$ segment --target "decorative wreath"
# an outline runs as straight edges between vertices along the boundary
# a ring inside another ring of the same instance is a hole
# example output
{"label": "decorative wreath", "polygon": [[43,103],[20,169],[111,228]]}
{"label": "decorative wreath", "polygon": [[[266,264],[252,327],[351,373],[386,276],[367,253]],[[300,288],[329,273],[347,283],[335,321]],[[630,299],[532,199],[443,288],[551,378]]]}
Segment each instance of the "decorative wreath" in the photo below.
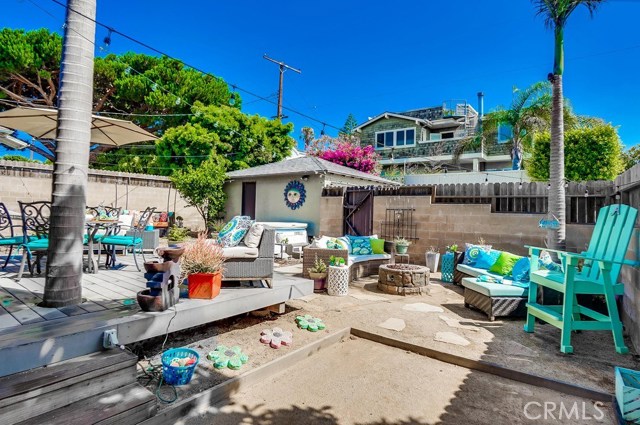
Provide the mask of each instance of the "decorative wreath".
{"label": "decorative wreath", "polygon": [[295,180],[291,180],[285,187],[284,192],[284,199],[285,203],[290,209],[295,210],[300,208],[304,203],[306,199],[306,191],[303,183]]}

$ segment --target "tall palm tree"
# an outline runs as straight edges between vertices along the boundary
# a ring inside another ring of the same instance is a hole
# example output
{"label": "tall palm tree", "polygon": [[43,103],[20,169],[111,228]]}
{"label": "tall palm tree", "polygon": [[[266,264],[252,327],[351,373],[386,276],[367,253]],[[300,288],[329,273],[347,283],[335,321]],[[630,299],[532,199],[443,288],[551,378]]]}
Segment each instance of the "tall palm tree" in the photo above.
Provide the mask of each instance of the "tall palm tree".
{"label": "tall palm tree", "polygon": [[550,248],[559,249],[565,249],[566,225],[564,179],[564,133],[563,110],[563,89],[562,78],[564,70],[564,28],[569,17],[579,6],[585,6],[592,17],[598,6],[605,0],[532,0],[537,10],[537,15],[543,16],[547,27],[554,30],[555,39],[554,60],[553,72],[547,76],[552,85],[553,104],[551,120],[550,173],[549,210],[558,220],[560,224],[558,229],[550,229],[547,237]]}
{"label": "tall palm tree", "polygon": [[49,245],[43,305],[50,307],[60,307],[80,303],[82,291],[81,281],[82,277],[83,243],[87,178],[90,138],[93,84],[94,51],[96,0],[68,0],[60,77],[57,141],[52,184],[52,207],[50,221]]}

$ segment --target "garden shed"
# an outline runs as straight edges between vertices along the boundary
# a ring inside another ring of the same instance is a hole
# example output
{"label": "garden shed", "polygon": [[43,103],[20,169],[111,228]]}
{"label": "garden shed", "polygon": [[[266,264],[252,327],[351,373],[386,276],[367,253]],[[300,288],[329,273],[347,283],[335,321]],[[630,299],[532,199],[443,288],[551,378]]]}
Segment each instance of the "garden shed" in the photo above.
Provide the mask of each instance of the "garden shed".
{"label": "garden shed", "polygon": [[274,222],[300,222],[308,224],[307,230],[309,235],[317,235],[320,227],[321,212],[320,203],[323,188],[333,186],[397,186],[399,183],[330,162],[316,157],[305,156],[228,173],[228,180],[223,187],[228,198],[226,205],[226,218],[228,219],[236,215],[247,215],[259,221]]}

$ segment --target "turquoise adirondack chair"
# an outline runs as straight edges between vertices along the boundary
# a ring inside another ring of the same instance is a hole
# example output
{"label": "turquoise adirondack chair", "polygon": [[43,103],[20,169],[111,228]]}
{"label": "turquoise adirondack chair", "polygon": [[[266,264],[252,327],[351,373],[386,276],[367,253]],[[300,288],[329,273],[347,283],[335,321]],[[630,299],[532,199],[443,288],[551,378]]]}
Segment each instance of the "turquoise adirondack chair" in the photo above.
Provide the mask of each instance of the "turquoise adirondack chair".
{"label": "turquoise adirondack chair", "polygon": [[[637,265],[634,261],[625,260],[625,256],[634,228],[638,211],[630,206],[617,204],[601,208],[599,212],[588,250],[579,254],[534,247],[529,247],[531,263],[529,296],[527,306],[527,318],[524,328],[525,332],[534,332],[535,317],[561,329],[561,339],[560,350],[564,353],[572,353],[571,332],[578,330],[612,330],[616,352],[623,354],[629,351],[624,343],[621,323],[615,297],[624,293],[624,285],[617,282],[622,265]],[[576,294],[604,295],[609,315],[602,314],[578,304]],[[559,305],[545,305],[537,303],[537,293],[538,285],[563,293],[563,303]],[[552,271],[539,268],[539,257],[542,250],[557,253],[563,264],[563,271]]]}

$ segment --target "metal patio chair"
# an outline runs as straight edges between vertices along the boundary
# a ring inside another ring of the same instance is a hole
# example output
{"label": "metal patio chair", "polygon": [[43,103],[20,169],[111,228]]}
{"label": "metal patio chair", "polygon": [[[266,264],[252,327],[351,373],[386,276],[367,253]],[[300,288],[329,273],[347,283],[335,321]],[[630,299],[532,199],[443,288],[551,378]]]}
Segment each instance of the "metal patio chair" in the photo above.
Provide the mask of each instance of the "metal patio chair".
{"label": "metal patio chair", "polygon": [[1,269],[5,269],[10,259],[13,252],[13,248],[21,245],[24,241],[24,237],[21,235],[16,235],[14,228],[21,228],[21,226],[13,223],[9,212],[5,204],[0,202],[0,247],[8,247],[9,249],[7,257]]}
{"label": "metal patio chair", "polygon": [[100,244],[106,246],[106,250],[108,257],[107,261],[110,263],[112,268],[115,268],[116,264],[116,255],[115,253],[116,247],[121,247],[126,250],[131,248],[133,252],[134,262],[138,271],[141,270],[138,263],[136,253],[138,248],[142,254],[143,262],[145,261],[143,246],[143,233],[156,207],[147,207],[136,224],[132,228],[134,233],[130,236],[122,235],[118,234],[120,229],[118,229],[111,235],[106,235],[100,239]]}
{"label": "metal patio chair", "polygon": [[[27,264],[32,277],[34,274],[33,270],[35,265],[37,273],[41,273],[40,261],[42,257],[46,255],[49,243],[49,222],[51,211],[51,202],[47,201],[41,201],[29,203],[25,203],[18,201],[22,220],[23,242],[19,245],[22,250],[22,257],[17,277],[17,280],[20,280],[24,271],[25,264]],[[35,261],[32,260],[35,253]]]}

